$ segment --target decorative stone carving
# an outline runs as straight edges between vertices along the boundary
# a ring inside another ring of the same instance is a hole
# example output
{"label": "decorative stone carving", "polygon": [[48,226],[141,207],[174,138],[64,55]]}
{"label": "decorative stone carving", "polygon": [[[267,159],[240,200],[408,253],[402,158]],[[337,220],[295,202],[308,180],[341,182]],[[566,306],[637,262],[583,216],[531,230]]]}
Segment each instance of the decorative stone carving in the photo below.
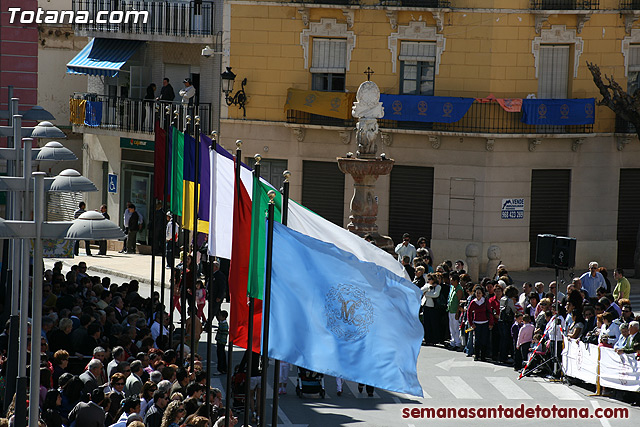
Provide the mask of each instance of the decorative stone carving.
{"label": "decorative stone carving", "polygon": [[342,12],[346,19],[347,27],[349,29],[353,28],[354,20],[354,10],[348,9],[343,9]]}
{"label": "decorative stone carving", "polygon": [[623,151],[624,147],[631,142],[631,138],[627,137],[617,137],[617,150],[619,151]]}
{"label": "decorative stone carving", "polygon": [[381,140],[383,145],[386,146],[391,146],[393,141],[393,135],[390,133],[381,133]]}
{"label": "decorative stone carving", "polygon": [[435,21],[436,21],[436,25],[439,33],[443,31],[443,24],[444,16],[443,12],[440,12],[432,11],[432,15]]}
{"label": "decorative stone carving", "polygon": [[479,257],[481,251],[479,246],[474,243],[470,243],[465,249],[467,273],[469,274],[474,282],[479,281],[480,263]]}
{"label": "decorative stone carving", "polygon": [[359,120],[356,127],[356,139],[358,146],[355,159],[350,153],[345,157],[337,159],[339,168],[343,173],[352,175],[354,182],[354,192],[350,206],[350,221],[347,227],[350,231],[361,236],[371,234],[376,245],[390,252],[393,250],[393,241],[389,237],[379,235],[376,222],[378,211],[378,199],[375,193],[375,184],[379,176],[389,174],[393,166],[394,161],[383,156],[376,158],[377,142],[379,132],[377,119],[384,116],[383,104],[379,101],[380,93],[378,86],[373,81],[365,81],[359,87],[352,110],[352,115]]}
{"label": "decorative stone carving", "polygon": [[578,138],[572,140],[572,148],[571,146],[572,151],[577,152],[582,144],[584,143],[584,138]]}
{"label": "decorative stone carving", "polygon": [[497,268],[500,262],[501,254],[501,250],[499,246],[495,245],[491,245],[487,251],[487,256],[488,260],[486,269],[485,276],[491,278],[495,277]]}
{"label": "decorative stone carving", "polygon": [[305,129],[303,128],[299,128],[295,127],[291,129],[298,142],[303,142],[305,137]]}
{"label": "decorative stone carving", "polygon": [[435,73],[439,74],[439,69],[441,54],[445,50],[446,40],[442,34],[438,34],[437,28],[427,26],[426,22],[420,21],[412,21],[406,26],[398,26],[398,31],[389,35],[388,40],[388,47],[391,52],[392,72],[395,73],[396,69],[398,54],[398,44],[399,40],[423,41],[434,41],[436,44],[436,50]]}
{"label": "decorative stone carving", "polygon": [[532,43],[532,52],[534,56],[535,70],[535,76],[538,77],[540,45],[543,44],[574,44],[574,77],[577,77],[577,75],[580,59],[584,44],[582,38],[576,36],[576,30],[567,30],[565,25],[554,25],[549,29],[541,30],[541,36],[535,37]]}
{"label": "decorative stone carving", "polygon": [[532,152],[536,150],[537,146],[541,144],[541,139],[533,139],[529,140],[529,146],[528,148],[530,152]]}
{"label": "decorative stone carving", "polygon": [[640,17],[640,12],[636,11],[624,11],[623,14],[624,14],[624,18],[625,32],[628,34],[633,34],[631,33],[635,30],[632,30],[633,23]]}
{"label": "decorative stone carving", "polygon": [[590,21],[591,16],[586,14],[582,14],[577,16],[577,33],[580,34],[586,22]]}
{"label": "decorative stone carving", "polygon": [[392,30],[396,30],[398,26],[398,21],[397,23],[398,16],[398,12],[395,10],[389,10],[386,12],[386,16],[388,17],[391,27]]}
{"label": "decorative stone carving", "polygon": [[543,24],[548,21],[549,17],[549,14],[544,13],[546,14],[536,14],[535,17],[535,30],[536,34],[540,34]]}
{"label": "decorative stone carving", "polygon": [[309,14],[309,9],[306,7],[301,7],[297,9],[298,13],[300,14],[304,25],[307,26],[309,25],[309,19],[310,21]]}
{"label": "decorative stone carving", "polygon": [[351,135],[351,131],[339,131],[339,135],[340,139],[343,144],[347,145],[350,143]]}
{"label": "decorative stone carving", "polygon": [[429,136],[429,141],[431,144],[432,148],[437,149],[439,149],[441,145],[441,141],[440,136],[432,135]]}
{"label": "decorative stone carving", "polygon": [[300,38],[300,43],[303,48],[304,63],[304,67],[308,69],[309,59],[309,53],[310,37],[316,37],[341,38],[345,38],[347,47],[346,70],[349,71],[350,62],[352,51],[355,46],[356,36],[353,31],[347,31],[347,23],[338,23],[336,19],[323,18],[318,22],[313,22],[309,24],[309,28],[301,31]]}
{"label": "decorative stone carving", "polygon": [[492,152],[494,149],[495,139],[491,138],[487,138],[486,141],[485,147],[486,151]]}
{"label": "decorative stone carving", "polygon": [[352,108],[352,116],[359,119],[356,125],[356,139],[358,146],[357,157],[370,158],[374,158],[377,151],[377,142],[379,130],[377,119],[384,117],[384,111],[380,97],[380,91],[377,85],[371,81],[365,81],[359,87],[356,96],[356,101]]}

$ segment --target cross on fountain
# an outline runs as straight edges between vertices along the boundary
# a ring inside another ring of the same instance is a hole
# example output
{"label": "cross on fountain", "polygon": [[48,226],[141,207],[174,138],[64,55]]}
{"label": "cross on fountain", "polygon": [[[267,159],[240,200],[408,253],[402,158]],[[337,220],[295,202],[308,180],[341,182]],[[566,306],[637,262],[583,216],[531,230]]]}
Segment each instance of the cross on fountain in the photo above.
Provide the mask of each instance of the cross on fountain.
{"label": "cross on fountain", "polygon": [[367,75],[367,81],[370,81],[370,76],[375,73],[374,72],[370,67],[367,67],[367,70],[363,72],[363,73]]}

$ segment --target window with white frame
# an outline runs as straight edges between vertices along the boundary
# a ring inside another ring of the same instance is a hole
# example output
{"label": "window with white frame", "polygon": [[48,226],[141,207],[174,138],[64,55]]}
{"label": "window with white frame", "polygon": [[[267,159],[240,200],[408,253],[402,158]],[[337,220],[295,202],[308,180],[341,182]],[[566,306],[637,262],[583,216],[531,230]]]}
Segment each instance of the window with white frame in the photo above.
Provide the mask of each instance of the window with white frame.
{"label": "window with white frame", "polygon": [[538,71],[538,98],[545,99],[563,99],[568,98],[569,68],[570,56],[570,45],[563,45],[544,44],[540,45]]}
{"label": "window with white frame", "polygon": [[401,68],[400,94],[419,95],[434,96],[434,82],[436,59],[436,42],[428,42],[403,41],[402,40],[399,57]]}
{"label": "window with white frame", "polygon": [[312,90],[325,91],[345,91],[345,79],[347,55],[347,40],[339,38],[314,38],[312,42],[312,62],[310,70],[312,74]]}
{"label": "window with white frame", "polygon": [[634,94],[636,90],[640,88],[640,44],[633,44],[629,46],[628,54],[627,75],[627,92],[632,95]]}

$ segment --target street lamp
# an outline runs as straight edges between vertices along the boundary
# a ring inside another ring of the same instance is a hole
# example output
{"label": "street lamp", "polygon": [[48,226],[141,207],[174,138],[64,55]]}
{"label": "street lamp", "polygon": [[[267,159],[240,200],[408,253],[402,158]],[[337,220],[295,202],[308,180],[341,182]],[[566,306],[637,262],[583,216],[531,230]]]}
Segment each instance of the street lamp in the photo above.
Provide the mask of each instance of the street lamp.
{"label": "street lamp", "polygon": [[66,134],[56,127],[49,121],[44,121],[36,125],[33,130],[31,134],[31,138],[66,138]]}
{"label": "street lamp", "polygon": [[236,75],[231,71],[231,67],[226,67],[226,71],[221,74],[222,90],[225,95],[225,100],[228,106],[237,105],[239,109],[243,109],[243,118],[246,117],[246,111],[245,106],[247,98],[244,88],[247,83],[247,79],[245,77],[241,83],[241,89],[231,96],[230,94],[233,90]]}
{"label": "street lamp", "polygon": [[50,141],[43,147],[39,150],[36,156],[35,160],[40,161],[63,161],[67,160],[72,161],[78,160],[76,156],[72,151],[65,147],[58,141]]}
{"label": "street lamp", "polygon": [[97,187],[88,179],[80,174],[78,171],[71,169],[66,169],[53,179],[51,185],[48,189],[49,191],[64,192],[87,192],[98,191]]}

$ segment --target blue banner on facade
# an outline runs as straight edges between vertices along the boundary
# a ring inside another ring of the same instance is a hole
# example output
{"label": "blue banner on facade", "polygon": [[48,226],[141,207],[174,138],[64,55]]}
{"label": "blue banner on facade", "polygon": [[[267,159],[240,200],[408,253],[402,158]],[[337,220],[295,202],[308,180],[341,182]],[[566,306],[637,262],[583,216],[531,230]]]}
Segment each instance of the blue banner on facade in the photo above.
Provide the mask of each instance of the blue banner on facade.
{"label": "blue banner on facade", "polygon": [[522,122],[531,125],[581,125],[594,124],[595,118],[595,98],[588,98],[586,99],[524,99],[522,107]]}
{"label": "blue banner on facade", "polygon": [[102,102],[92,101],[86,101],[86,107],[84,124],[87,126],[96,127],[100,126],[102,117]]}
{"label": "blue banner on facade", "polygon": [[466,113],[474,102],[474,98],[445,97],[433,96],[401,95],[396,95],[382,94],[380,99],[383,103],[385,116],[382,118],[386,120],[405,121],[432,122],[441,123],[453,123],[459,121]]}

